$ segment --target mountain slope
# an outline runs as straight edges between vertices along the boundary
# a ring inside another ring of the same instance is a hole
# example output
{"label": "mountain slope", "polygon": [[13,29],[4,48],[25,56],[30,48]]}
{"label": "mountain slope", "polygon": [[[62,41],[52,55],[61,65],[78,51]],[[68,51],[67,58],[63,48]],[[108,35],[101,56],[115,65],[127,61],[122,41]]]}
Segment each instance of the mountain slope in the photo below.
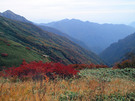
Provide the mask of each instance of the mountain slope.
{"label": "mountain slope", "polygon": [[42,25],[36,25],[45,31],[47,31],[58,35],[63,36],[67,38],[77,44],[86,49],[91,50],[87,47],[89,46],[85,46],[87,45],[85,44],[81,41],[71,37],[68,35],[56,29],[51,27],[45,26],[41,24]]}
{"label": "mountain slope", "polygon": [[[57,29],[42,25],[41,23],[41,25],[35,24],[36,25],[42,29],[49,32],[57,34],[61,36],[63,36],[69,39],[77,44],[78,44],[84,48],[87,49],[89,49],[84,43],[79,40],[76,39],[71,37],[68,35],[58,30]],[[14,20],[28,23],[33,23],[22,16],[19,15],[14,13],[15,12],[13,12],[9,10],[6,11],[2,13],[0,13],[1,16]]]}
{"label": "mountain slope", "polygon": [[[24,59],[29,62],[32,61],[38,61],[40,60],[44,62],[49,61],[49,58],[45,58],[42,56],[43,55],[39,53],[31,49],[30,49],[27,47],[19,43],[12,40],[8,40],[4,38],[0,37],[0,63],[0,67],[7,66],[5,67],[15,66],[19,66],[22,62],[23,58]],[[4,55],[4,58],[1,54],[7,54],[9,55],[5,57]]]}
{"label": "mountain slope", "polygon": [[0,38],[3,38],[7,40],[11,40],[20,44],[26,47],[30,47],[32,50],[37,52],[43,55],[48,55],[51,60],[57,62],[61,62],[65,64],[74,63],[102,63],[98,56],[97,56],[93,53],[82,48],[76,44],[64,37],[51,33],[41,30],[40,28],[30,23],[25,23],[8,19],[0,16]]}
{"label": "mountain slope", "polygon": [[68,20],[70,19],[65,19],[63,20],[46,24],[44,24],[44,25],[55,28],[67,34],[72,37],[77,39],[83,42],[93,51],[97,53],[99,53],[101,52],[111,44],[114,42],[116,42],[120,39],[124,38],[125,37],[131,33],[133,33],[135,30],[135,28],[125,25],[119,25],[121,24],[116,25],[112,24],[101,24],[89,22],[88,21],[84,22],[79,20],[74,19]]}
{"label": "mountain slope", "polygon": [[133,34],[132,34],[123,39],[118,41],[118,42],[112,44],[100,54],[100,57],[106,61],[107,62],[111,64],[115,64],[113,63],[120,61],[124,58],[126,54],[131,52],[135,52],[135,33]]}
{"label": "mountain slope", "polygon": [[22,22],[31,23],[31,22],[27,20],[27,19],[22,16],[18,15],[13,12],[9,10],[6,11],[2,13],[0,13],[1,16],[14,20],[21,21]]}

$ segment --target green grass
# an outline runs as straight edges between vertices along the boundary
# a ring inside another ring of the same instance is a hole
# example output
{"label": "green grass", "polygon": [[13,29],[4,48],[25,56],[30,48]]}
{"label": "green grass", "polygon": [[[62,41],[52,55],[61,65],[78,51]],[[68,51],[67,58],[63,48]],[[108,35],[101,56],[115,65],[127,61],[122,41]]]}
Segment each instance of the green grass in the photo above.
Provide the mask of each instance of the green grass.
{"label": "green grass", "polygon": [[[41,61],[45,62],[48,60],[44,58],[43,58],[41,54],[39,54],[35,51],[31,49],[30,50],[26,49],[26,47],[16,42],[12,41],[8,41],[8,43],[6,43],[1,40],[0,41],[0,54],[3,53],[7,53],[8,55],[7,57],[3,57],[0,55],[0,64],[1,68],[3,66],[9,67],[14,66],[19,66],[22,62],[23,58],[24,59],[28,62],[33,61],[37,61],[41,60]],[[10,44],[10,46],[6,45],[9,44]]]}
{"label": "green grass", "polygon": [[95,78],[104,80],[109,81],[113,78],[117,78],[126,79],[130,80],[135,81],[135,68],[130,68],[120,69],[116,69],[112,70],[112,68],[108,68],[104,69],[106,68],[102,68],[100,69],[89,69],[81,70],[79,75],[87,77],[94,77]]}

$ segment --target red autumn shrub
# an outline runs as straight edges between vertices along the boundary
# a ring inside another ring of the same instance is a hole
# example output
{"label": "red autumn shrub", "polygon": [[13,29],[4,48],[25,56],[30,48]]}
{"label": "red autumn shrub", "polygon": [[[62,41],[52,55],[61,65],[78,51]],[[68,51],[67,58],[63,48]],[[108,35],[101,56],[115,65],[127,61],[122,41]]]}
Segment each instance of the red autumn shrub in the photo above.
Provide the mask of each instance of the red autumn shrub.
{"label": "red autumn shrub", "polygon": [[28,50],[30,50],[30,48],[28,47],[24,47]]}
{"label": "red autumn shrub", "polygon": [[131,60],[125,60],[119,63],[116,63],[113,67],[113,69],[118,69],[131,68],[135,68],[135,61]]}
{"label": "red autumn shrub", "polygon": [[7,46],[10,46],[10,44],[7,44]]}
{"label": "red autumn shrub", "polygon": [[3,57],[7,57],[9,55],[6,53],[1,53],[2,58]]}
{"label": "red autumn shrub", "polygon": [[41,62],[43,61],[35,62],[35,61],[28,63],[26,61],[22,61],[24,62],[18,67],[12,67],[4,71],[5,73],[4,77],[5,76],[9,76],[22,78],[27,77],[34,77],[40,75],[44,76],[46,75],[50,77],[53,77],[54,79],[55,75],[59,75],[61,77],[70,77],[77,74],[80,71],[76,70],[69,65],[66,66],[66,65],[59,63],[52,63],[54,62],[46,63]]}
{"label": "red autumn shrub", "polygon": [[108,68],[108,66],[106,65],[101,64],[103,65],[95,65],[96,68]]}
{"label": "red autumn shrub", "polygon": [[104,65],[96,65],[92,63],[91,64],[87,65],[89,64],[71,64],[72,67],[78,70],[87,69],[100,68],[108,68],[108,66]]}

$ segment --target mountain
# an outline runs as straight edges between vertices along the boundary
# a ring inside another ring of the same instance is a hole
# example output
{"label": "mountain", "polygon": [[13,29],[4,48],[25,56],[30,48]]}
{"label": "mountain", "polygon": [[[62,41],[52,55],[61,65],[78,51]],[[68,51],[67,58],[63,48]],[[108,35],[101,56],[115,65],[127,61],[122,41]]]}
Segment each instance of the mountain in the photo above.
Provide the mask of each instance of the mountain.
{"label": "mountain", "polygon": [[0,13],[1,16],[14,20],[21,21],[21,22],[32,23],[29,21],[24,17],[14,13],[15,12],[13,12],[9,10],[6,11],[2,13]]}
{"label": "mountain", "polygon": [[[34,24],[36,25],[42,29],[49,32],[57,34],[61,36],[63,36],[69,39],[77,44],[78,44],[84,48],[87,49],[89,49],[84,43],[79,40],[76,39],[71,37],[68,35],[58,30],[57,29],[42,25],[43,24],[39,25],[41,24]],[[24,17],[14,13],[15,12],[13,12],[9,10],[6,11],[2,13],[0,13],[1,16],[14,20],[28,23],[32,23],[32,22],[28,20]]]}
{"label": "mountain", "polygon": [[[19,56],[22,55],[26,57],[27,54],[29,58],[33,58],[31,57],[29,57],[28,52],[26,55],[25,52],[26,50],[23,48],[29,49],[31,50],[31,54],[37,54],[37,57],[44,59],[42,57],[47,55],[49,61],[61,62],[65,64],[78,63],[102,63],[101,59],[96,55],[92,52],[88,51],[84,49],[78,45],[74,43],[68,39],[62,36],[57,35],[43,30],[31,23],[26,23],[9,19],[8,19],[4,17],[0,16],[0,39],[5,41],[1,42],[7,42],[12,45],[11,46],[10,48],[11,52],[8,50],[9,53],[8,54],[12,55],[12,59],[11,57],[8,61],[5,57],[0,56],[0,61],[1,59],[0,65],[3,66],[5,65],[2,65],[8,63],[9,60],[12,62],[14,61],[14,59],[14,58],[19,57],[16,61],[20,61],[19,59],[21,59]],[[7,52],[7,50],[5,46],[0,49],[0,53],[1,52]],[[20,51],[20,49],[21,49],[25,50],[21,52],[17,54],[12,50]],[[1,51],[2,48],[3,51]],[[10,60],[12,60],[13,58],[13,61]],[[15,48],[16,47],[18,48]]]}
{"label": "mountain", "polygon": [[106,62],[110,64],[114,64],[116,62],[120,61],[125,58],[125,55],[129,53],[135,53],[135,33],[134,33],[130,35],[129,35],[123,39],[122,39],[117,42],[112,44],[100,54],[100,57],[106,61]]}
{"label": "mountain", "polygon": [[124,38],[125,37],[131,33],[133,33],[135,30],[135,28],[134,28],[130,26],[119,24],[100,24],[87,21],[84,22],[76,19],[70,19],[72,20],[66,19],[63,20],[55,22],[53,22],[45,24],[44,25],[55,28],[63,32],[64,33],[68,34],[68,35],[85,43],[92,51],[97,53],[98,54],[100,53],[111,44],[114,42],[116,42],[120,39]]}
{"label": "mountain", "polygon": [[54,28],[42,25],[43,24],[38,24],[37,26],[46,31],[56,34],[61,35],[59,36],[70,37],[68,35]]}
{"label": "mountain", "polygon": [[47,31],[58,35],[63,36],[67,38],[75,43],[88,50],[89,50],[88,46],[85,45],[87,44],[85,44],[81,41],[71,37],[68,35],[54,28],[50,27],[40,24],[36,25],[45,31]]}

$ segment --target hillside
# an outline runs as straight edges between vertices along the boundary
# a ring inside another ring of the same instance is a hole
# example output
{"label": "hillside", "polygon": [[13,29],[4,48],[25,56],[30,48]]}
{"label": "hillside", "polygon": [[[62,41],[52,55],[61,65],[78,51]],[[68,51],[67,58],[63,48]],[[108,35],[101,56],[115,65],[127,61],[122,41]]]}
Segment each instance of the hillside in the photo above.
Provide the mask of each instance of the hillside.
{"label": "hillside", "polygon": [[131,33],[133,33],[135,30],[135,28],[126,25],[116,24],[100,24],[87,21],[85,22],[75,19],[70,19],[72,20],[66,19],[63,20],[55,22],[47,23],[49,24],[44,24],[44,25],[52,27],[57,29],[67,34],[72,37],[81,41],[85,43],[92,51],[97,53],[98,55],[101,52],[111,44],[114,42],[116,42],[120,39],[124,38],[125,37]]}
{"label": "hillside", "polygon": [[100,57],[110,64],[114,64],[116,62],[120,61],[124,58],[126,54],[131,52],[135,52],[135,33],[133,34],[132,34],[123,39],[118,41],[118,42],[112,44],[100,54]]}
{"label": "hillside", "polygon": [[[87,46],[81,41],[71,37],[68,35],[54,28],[42,25],[43,24],[39,25],[41,24],[34,24],[37,26],[41,28],[42,30],[47,31],[52,33],[57,34],[61,36],[63,36],[67,38],[77,44],[86,49],[89,49],[88,46]],[[32,23],[32,22],[28,20],[24,17],[17,14],[9,10],[6,11],[2,13],[0,13],[1,16],[14,20],[28,23]]]}
{"label": "hillside", "polygon": [[[51,61],[60,62],[65,63],[63,64],[78,63],[91,63],[91,62],[95,63],[99,63],[103,62],[99,59],[100,58],[93,53],[82,48],[76,44],[64,37],[51,33],[41,30],[40,28],[30,23],[25,23],[8,19],[0,16],[0,38],[7,40],[7,41],[10,40],[14,42],[16,42],[24,46],[24,47],[28,47],[33,51],[39,52],[41,56],[44,55],[48,55]],[[19,57],[19,56],[20,55],[16,56]],[[5,57],[0,57],[3,58]]]}
{"label": "hillside", "polygon": [[[0,37],[0,67],[4,66],[8,67],[13,66],[19,66],[22,62],[23,58],[24,59],[29,62],[32,61],[37,61],[41,60],[41,61],[45,62],[49,61],[49,58],[45,58],[42,56],[43,55],[39,53],[31,49],[30,49],[27,47],[17,42],[10,40],[4,39]],[[3,58],[2,54],[8,54],[7,58],[5,55]],[[1,67],[0,69],[1,71]]]}
{"label": "hillside", "polygon": [[29,21],[24,17],[14,13],[15,12],[13,12],[9,10],[6,11],[2,13],[0,13],[1,16],[11,19],[23,22],[30,23],[32,22]]}
{"label": "hillside", "polygon": [[81,41],[69,36],[69,35],[66,34],[54,28],[43,25],[36,25],[45,31],[47,31],[58,35],[63,36],[67,38],[77,44],[84,48],[89,50],[88,46],[85,45],[87,44],[85,44]]}

